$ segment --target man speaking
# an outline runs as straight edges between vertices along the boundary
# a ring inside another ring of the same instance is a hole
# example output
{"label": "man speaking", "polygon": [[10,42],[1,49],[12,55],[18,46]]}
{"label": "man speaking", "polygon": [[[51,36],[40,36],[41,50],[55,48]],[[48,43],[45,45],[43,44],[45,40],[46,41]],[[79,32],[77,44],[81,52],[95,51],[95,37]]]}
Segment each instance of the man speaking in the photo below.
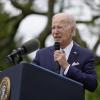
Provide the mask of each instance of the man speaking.
{"label": "man speaking", "polygon": [[[48,47],[41,49],[38,51],[34,60],[33,63],[35,63],[40,66],[50,70],[54,72],[65,76],[83,84],[84,85],[84,89],[86,89],[92,92],[95,91],[95,90],[97,86],[96,71],[95,73],[94,58],[93,53],[89,50],[85,48],[82,48],[76,43],[72,40],[75,35],[76,27],[76,22],[73,16],[68,14],[63,13],[59,13],[59,14],[54,15],[52,21],[52,35],[55,41],[55,45],[53,46]],[[59,46],[61,46],[57,48],[59,49],[56,49],[58,45]],[[58,43],[56,46],[56,42]]]}

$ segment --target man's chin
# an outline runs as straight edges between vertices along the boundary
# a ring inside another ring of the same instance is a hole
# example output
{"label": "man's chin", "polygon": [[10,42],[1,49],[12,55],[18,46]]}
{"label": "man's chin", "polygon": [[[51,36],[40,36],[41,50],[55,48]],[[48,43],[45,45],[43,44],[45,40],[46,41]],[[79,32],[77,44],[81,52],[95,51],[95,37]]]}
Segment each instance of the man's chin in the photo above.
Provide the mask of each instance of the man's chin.
{"label": "man's chin", "polygon": [[61,44],[61,40],[59,39],[55,39],[55,42],[60,42]]}

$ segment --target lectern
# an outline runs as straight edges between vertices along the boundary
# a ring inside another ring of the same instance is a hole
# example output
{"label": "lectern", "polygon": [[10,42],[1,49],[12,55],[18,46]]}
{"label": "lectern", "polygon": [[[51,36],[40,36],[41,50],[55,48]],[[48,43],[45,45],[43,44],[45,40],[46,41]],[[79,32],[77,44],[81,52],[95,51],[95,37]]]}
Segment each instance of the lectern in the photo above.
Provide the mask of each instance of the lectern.
{"label": "lectern", "polygon": [[[0,73],[0,100],[4,100],[3,97],[6,96],[4,97],[8,99],[5,99],[6,100],[84,100],[84,92],[83,85],[79,83],[68,78],[62,76],[53,72],[43,68],[37,65],[33,64],[25,63],[21,63],[7,69]],[[7,97],[7,93],[9,94],[9,98],[8,98]],[[8,89],[10,90],[5,89],[8,87],[5,86],[9,86]],[[6,85],[5,82],[8,81],[8,82]],[[3,80],[4,78],[4,82]]]}

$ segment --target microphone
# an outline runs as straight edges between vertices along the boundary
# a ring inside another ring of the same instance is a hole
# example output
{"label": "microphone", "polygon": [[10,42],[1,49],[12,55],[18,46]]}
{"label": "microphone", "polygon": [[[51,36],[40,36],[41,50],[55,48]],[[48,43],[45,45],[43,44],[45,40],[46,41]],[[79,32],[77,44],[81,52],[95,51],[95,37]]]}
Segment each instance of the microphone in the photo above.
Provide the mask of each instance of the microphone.
{"label": "microphone", "polygon": [[55,42],[54,46],[55,48],[55,50],[60,50],[60,43],[59,42]]}
{"label": "microphone", "polygon": [[[55,50],[60,50],[60,42],[55,42],[54,46],[55,48]],[[56,68],[58,72],[59,74],[60,72],[60,65],[57,60],[56,62],[55,60],[56,66],[58,68]]]}
{"label": "microphone", "polygon": [[14,61],[16,57],[21,58],[21,60],[22,60],[21,56],[26,55],[38,49],[40,45],[40,43],[37,39],[34,39],[30,40],[24,43],[21,47],[16,50],[14,50],[8,55],[6,60],[8,61],[6,62],[14,62]]}

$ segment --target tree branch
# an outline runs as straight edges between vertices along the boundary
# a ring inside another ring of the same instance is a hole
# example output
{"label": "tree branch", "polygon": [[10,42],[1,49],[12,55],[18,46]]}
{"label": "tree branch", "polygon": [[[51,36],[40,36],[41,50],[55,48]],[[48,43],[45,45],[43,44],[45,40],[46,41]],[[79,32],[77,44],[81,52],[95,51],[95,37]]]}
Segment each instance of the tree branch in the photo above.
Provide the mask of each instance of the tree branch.
{"label": "tree branch", "polygon": [[99,35],[98,39],[93,49],[93,50],[95,53],[96,54],[97,49],[100,43],[100,35]]}
{"label": "tree branch", "polygon": [[[46,15],[47,14],[39,11],[37,12],[37,11],[31,9],[32,6],[32,4],[30,4],[30,1],[29,4],[26,5],[30,5],[27,9],[26,6],[23,6],[15,1],[11,0],[11,2],[13,6],[22,11],[23,14],[26,16],[31,14],[37,14],[37,15]],[[32,2],[31,3],[32,3]]]}
{"label": "tree branch", "polygon": [[47,37],[51,32],[51,29],[52,17],[54,13],[54,8],[55,0],[49,0],[48,3],[48,11],[47,15],[48,19],[47,26],[45,28],[38,37],[38,39],[39,39],[41,44],[41,48],[44,47],[45,47],[45,41]]}
{"label": "tree branch", "polygon": [[96,21],[99,17],[100,19],[100,15],[96,16],[93,16],[91,20],[89,21],[83,21],[79,20],[75,22],[77,23],[81,23],[90,24],[95,22],[95,19]]}

